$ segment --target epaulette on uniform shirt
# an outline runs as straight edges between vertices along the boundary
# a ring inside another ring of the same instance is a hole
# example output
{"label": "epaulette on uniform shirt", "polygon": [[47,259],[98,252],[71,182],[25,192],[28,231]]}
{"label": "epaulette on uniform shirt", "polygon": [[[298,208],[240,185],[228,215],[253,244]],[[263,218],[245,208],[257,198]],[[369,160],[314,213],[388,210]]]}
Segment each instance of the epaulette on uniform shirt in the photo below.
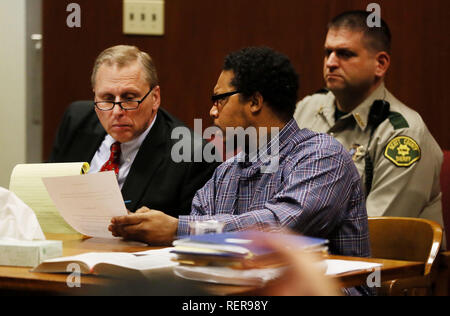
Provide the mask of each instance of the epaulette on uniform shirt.
{"label": "epaulette on uniform shirt", "polygon": [[390,122],[395,130],[397,130],[403,128],[408,128],[409,126],[408,122],[406,120],[403,116],[403,115],[397,112],[390,112],[389,117]]}

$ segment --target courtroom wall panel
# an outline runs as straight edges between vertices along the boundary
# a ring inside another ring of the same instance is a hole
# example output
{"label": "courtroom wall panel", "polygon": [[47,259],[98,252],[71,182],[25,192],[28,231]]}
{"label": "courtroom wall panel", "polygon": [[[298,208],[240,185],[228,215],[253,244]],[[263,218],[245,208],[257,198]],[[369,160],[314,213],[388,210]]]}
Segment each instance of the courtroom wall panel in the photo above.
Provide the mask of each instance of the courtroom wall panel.
{"label": "courtroom wall panel", "polygon": [[[43,8],[44,58],[44,159],[48,157],[59,122],[65,109],[72,101],[93,98],[90,82],[91,69],[96,56],[105,48],[118,44],[136,45],[151,54],[154,59],[159,72],[164,107],[187,124],[192,127],[194,118],[203,118],[203,129],[211,122],[208,115],[210,107],[209,97],[219,75],[225,55],[233,50],[252,45],[263,45],[273,47],[289,56],[300,74],[300,98],[315,91],[323,86],[322,71],[323,47],[327,22],[338,13],[350,9],[365,9],[372,1],[350,0],[188,0],[165,0],[165,36],[159,37],[122,35],[122,0],[44,0]],[[450,46],[449,36],[450,24],[450,3],[446,0],[408,0],[378,1],[382,9],[382,15],[390,25],[393,35],[392,66],[387,78],[388,87],[396,96],[421,114],[435,137],[443,148],[450,149],[450,134],[446,123],[450,118],[450,101],[447,87],[448,83]],[[74,1],[81,6],[81,28],[69,28],[66,24],[67,15],[66,6]]]}

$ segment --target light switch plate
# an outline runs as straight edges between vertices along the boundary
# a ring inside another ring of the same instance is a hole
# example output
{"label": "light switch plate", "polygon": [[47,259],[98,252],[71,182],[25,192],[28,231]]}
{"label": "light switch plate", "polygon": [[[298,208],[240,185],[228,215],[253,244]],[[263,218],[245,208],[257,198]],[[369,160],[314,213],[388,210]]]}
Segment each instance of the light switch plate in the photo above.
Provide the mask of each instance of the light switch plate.
{"label": "light switch plate", "polygon": [[123,0],[123,30],[124,34],[147,35],[164,35],[164,0]]}

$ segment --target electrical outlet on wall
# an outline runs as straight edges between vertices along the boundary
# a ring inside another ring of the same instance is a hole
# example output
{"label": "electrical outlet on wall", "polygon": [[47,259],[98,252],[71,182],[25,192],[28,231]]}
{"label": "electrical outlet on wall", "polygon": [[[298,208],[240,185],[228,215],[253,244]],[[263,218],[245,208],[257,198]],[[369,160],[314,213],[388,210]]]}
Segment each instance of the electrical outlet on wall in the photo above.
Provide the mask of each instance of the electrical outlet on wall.
{"label": "electrical outlet on wall", "polygon": [[123,0],[123,30],[124,34],[149,35],[164,35],[164,0]]}

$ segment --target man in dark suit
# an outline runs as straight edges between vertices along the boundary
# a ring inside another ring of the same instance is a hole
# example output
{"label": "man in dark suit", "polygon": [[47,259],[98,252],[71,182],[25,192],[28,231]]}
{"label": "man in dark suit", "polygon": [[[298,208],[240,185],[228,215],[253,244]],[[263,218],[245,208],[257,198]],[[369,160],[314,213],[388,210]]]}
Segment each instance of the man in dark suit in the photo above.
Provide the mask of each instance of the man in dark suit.
{"label": "man in dark suit", "polygon": [[[149,55],[132,46],[114,46],[102,52],[96,61],[91,79],[96,102],[81,101],[73,103],[65,113],[55,141],[49,162],[70,162],[85,161],[90,162],[91,168],[90,173],[108,170],[112,170],[116,172],[124,200],[129,202],[126,207],[133,212],[144,206],[162,210],[172,216],[190,213],[193,196],[210,178],[218,163],[212,163],[187,161],[175,162],[171,155],[172,149],[177,140],[170,137],[174,128],[185,126],[160,107],[161,99],[156,70]],[[203,151],[204,144],[198,135],[189,130],[189,141],[193,158],[196,151]]]}

